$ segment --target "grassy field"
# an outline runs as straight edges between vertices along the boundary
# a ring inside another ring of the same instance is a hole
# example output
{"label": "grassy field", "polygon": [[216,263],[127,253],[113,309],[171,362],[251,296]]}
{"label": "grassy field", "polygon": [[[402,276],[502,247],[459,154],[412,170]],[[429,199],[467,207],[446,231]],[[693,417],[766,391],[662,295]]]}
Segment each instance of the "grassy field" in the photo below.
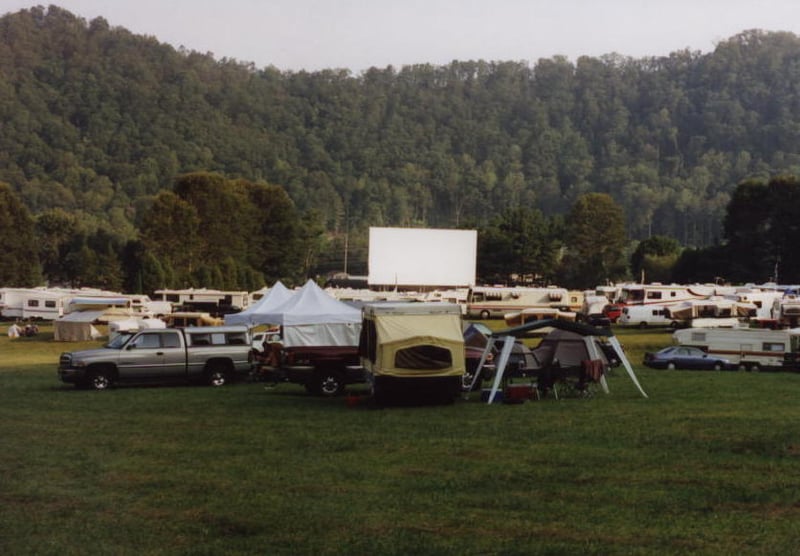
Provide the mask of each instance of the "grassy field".
{"label": "grassy field", "polygon": [[652,371],[640,366],[642,352],[670,344],[669,334],[632,331],[619,334],[650,398],[642,399],[622,371],[610,378],[611,394],[587,399],[540,400],[519,405],[483,405],[476,395],[451,406],[379,409],[347,406],[344,399],[315,399],[291,384],[270,388],[256,382],[216,388],[194,386],[117,388],[105,392],[81,391],[59,383],[55,370],[59,352],[77,346],[52,342],[46,332],[34,339],[0,340],[0,551],[4,554],[439,554],[791,554],[800,546],[800,375],[775,373]]}

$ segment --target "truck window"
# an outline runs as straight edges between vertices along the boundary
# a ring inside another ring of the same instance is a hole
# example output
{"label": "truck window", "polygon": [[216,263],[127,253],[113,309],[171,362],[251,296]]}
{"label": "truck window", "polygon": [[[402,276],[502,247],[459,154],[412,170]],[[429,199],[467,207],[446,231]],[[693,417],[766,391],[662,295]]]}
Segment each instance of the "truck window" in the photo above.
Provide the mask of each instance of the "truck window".
{"label": "truck window", "polygon": [[199,334],[191,336],[191,345],[195,346],[208,345],[211,343],[208,334]]}
{"label": "truck window", "polygon": [[228,345],[243,345],[247,344],[247,342],[244,333],[229,333],[226,337]]}
{"label": "truck window", "polygon": [[181,347],[180,339],[177,333],[167,333],[162,335],[162,346],[165,348],[177,348]]}
{"label": "truck window", "polygon": [[137,348],[142,349],[156,349],[161,347],[160,336],[159,334],[142,334],[135,338],[131,345]]}

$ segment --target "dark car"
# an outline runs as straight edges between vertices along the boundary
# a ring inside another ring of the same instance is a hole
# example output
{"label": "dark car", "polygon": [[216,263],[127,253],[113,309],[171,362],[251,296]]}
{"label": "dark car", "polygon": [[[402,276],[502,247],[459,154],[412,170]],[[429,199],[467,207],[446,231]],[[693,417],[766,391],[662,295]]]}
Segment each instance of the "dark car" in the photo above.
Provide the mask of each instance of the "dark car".
{"label": "dark car", "polygon": [[727,359],[711,355],[696,347],[686,346],[671,346],[654,353],[649,352],[644,354],[644,364],[652,368],[659,369],[668,369],[670,370],[679,369],[719,370],[733,368],[731,364]]}

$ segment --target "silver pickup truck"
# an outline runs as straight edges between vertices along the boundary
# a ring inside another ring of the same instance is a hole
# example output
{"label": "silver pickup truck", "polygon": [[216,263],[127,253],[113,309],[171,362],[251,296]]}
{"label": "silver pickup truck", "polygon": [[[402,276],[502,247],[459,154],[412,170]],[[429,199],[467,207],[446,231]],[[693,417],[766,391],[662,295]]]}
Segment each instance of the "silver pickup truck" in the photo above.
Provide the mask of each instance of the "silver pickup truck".
{"label": "silver pickup truck", "polygon": [[248,374],[254,362],[248,328],[241,326],[219,326],[215,327],[189,327],[181,329],[152,329],[119,335],[102,348],[82,351],[62,353],[59,360],[58,375],[63,382],[74,384],[78,387],[105,390],[115,383],[129,382],[136,383],[187,381],[203,381],[213,386],[221,386],[233,378],[236,373]]}

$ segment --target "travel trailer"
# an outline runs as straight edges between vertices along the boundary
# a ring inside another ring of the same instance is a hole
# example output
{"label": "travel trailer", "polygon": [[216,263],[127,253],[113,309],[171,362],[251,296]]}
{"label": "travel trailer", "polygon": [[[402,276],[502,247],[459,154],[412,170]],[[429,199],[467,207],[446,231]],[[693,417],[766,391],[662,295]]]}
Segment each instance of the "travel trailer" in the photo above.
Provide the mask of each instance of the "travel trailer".
{"label": "travel trailer", "polygon": [[698,347],[710,354],[723,357],[740,368],[752,371],[765,370],[787,370],[796,371],[800,370],[797,360],[798,346],[800,339],[800,329],[774,330],[759,328],[725,328],[705,329],[689,328],[673,332],[673,339],[677,344]]}
{"label": "travel trailer", "polygon": [[758,307],[753,303],[716,296],[703,300],[693,300],[671,305],[665,307],[667,317],[676,323],[685,326],[698,328],[705,327],[733,327],[741,325],[756,317]]}
{"label": "travel trailer", "polygon": [[699,285],[681,285],[673,284],[667,285],[654,283],[652,284],[628,284],[621,286],[619,302],[625,305],[665,305],[692,300],[704,299],[714,294],[715,290],[713,286]]}
{"label": "travel trailer", "polygon": [[16,319],[34,319],[55,320],[63,314],[63,308],[64,300],[68,297],[68,293],[63,290],[57,290],[45,288],[33,288],[29,289],[21,288],[0,288],[0,315],[5,318]]}
{"label": "travel trailer", "polygon": [[794,290],[788,290],[779,297],[774,299],[772,309],[772,319],[776,322],[779,327],[796,327],[800,325],[800,296]]}
{"label": "travel trailer", "polygon": [[[530,288],[526,287],[471,287],[467,295],[467,317],[484,319],[495,318],[503,318],[506,313],[514,312],[530,308],[563,308],[570,311],[570,292],[563,288],[553,287]],[[581,302],[576,300],[578,308],[580,308]]]}
{"label": "travel trailer", "polygon": [[183,311],[189,311],[210,312],[214,317],[243,310],[248,306],[250,299],[249,293],[245,291],[224,291],[208,289],[197,289],[192,288],[179,290],[164,289],[155,291],[158,300],[169,302]]}

